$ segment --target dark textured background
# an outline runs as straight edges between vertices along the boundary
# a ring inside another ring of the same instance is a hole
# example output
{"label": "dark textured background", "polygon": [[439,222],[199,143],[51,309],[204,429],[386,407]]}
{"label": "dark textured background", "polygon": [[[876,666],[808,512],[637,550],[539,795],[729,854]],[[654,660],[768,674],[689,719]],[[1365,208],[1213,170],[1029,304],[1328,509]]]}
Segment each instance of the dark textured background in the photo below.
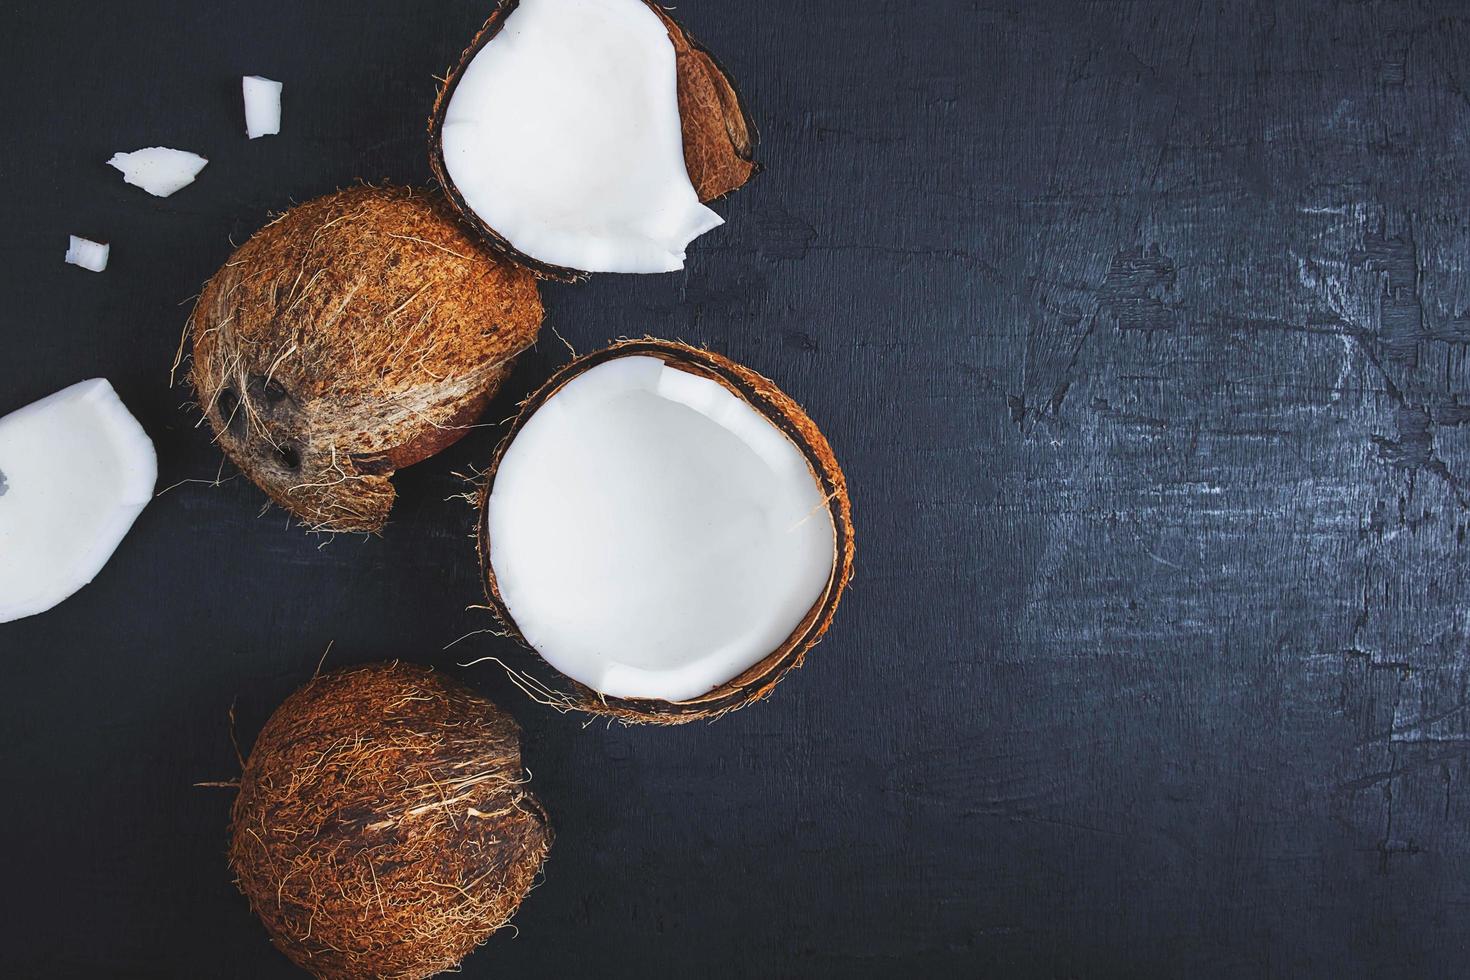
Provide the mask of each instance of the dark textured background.
{"label": "dark textured background", "polygon": [[[767,173],[720,208],[730,223],[695,244],[686,273],[545,289],[550,323],[582,351],[619,335],[651,333],[705,343],[778,379],[826,429],[855,488],[859,573],[829,638],[769,702],[709,726],[631,731],[552,714],[521,697],[492,664],[460,671],[454,663],[505,649],[478,629],[476,569],[456,472],[489,458],[493,430],[402,476],[396,518],[381,538],[317,540],[290,528],[245,481],[178,486],[155,501],[97,582],[51,614],[0,627],[7,696],[0,712],[1,864],[11,897],[0,920],[0,971],[12,976],[293,977],[231,886],[223,855],[229,792],[190,787],[235,773],[225,714],[235,699],[246,745],[278,701],[309,676],[330,640],[330,665],[398,656],[440,664],[502,700],[526,726],[526,759],[560,832],[545,879],[508,933],[468,960],[466,976],[1452,977],[1464,975],[1470,941],[1470,634],[1466,532],[1470,517],[1470,7],[1409,2],[687,2],[678,13],[740,79],[764,131]],[[52,2],[0,4],[5,311],[0,316],[0,411],[91,375],[107,375],[158,442],[162,486],[215,477],[219,459],[167,375],[190,295],[269,212],[359,178],[427,181],[424,123],[436,82],[487,12],[485,2]],[[197,150],[212,160],[195,185],[162,202],[124,185],[104,159],[152,143]],[[284,135],[247,143],[237,101],[242,72],[286,82]],[[112,240],[113,265],[100,277],[61,265],[68,232]],[[567,356],[551,334],[520,366],[494,418]]]}

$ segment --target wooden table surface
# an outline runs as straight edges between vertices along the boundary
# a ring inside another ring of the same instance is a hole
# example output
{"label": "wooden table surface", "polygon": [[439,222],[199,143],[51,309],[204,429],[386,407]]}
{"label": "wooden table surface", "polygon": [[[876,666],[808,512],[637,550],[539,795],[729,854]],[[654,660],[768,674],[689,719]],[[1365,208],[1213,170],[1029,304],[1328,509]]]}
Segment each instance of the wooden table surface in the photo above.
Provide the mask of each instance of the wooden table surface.
{"label": "wooden table surface", "polygon": [[[0,3],[5,312],[0,315],[0,413],[88,376],[108,376],[159,446],[161,493],[98,581],[52,613],[0,627],[8,696],[0,715],[0,836],[11,899],[0,922],[0,971],[12,977],[295,977],[234,890],[223,858],[230,792],[191,785],[236,774],[228,710],[246,747],[272,709],[317,666],[399,657],[438,665],[504,703],[525,726],[525,757],[558,831],[546,877],[515,922],[465,963],[466,977],[1463,977],[1470,945],[1470,7],[1450,2],[1107,2],[762,0],[682,3],[677,13],[739,79],[763,130],[765,175],[719,207],[729,223],[695,243],[684,273],[545,287],[548,323],[581,352],[623,335],[654,334],[708,345],[777,379],[825,429],[850,477],[858,531],[858,575],[828,639],[768,702],[715,723],[676,730],[626,729],[555,714],[525,699],[493,664],[455,665],[513,649],[485,630],[461,474],[489,460],[495,428],[398,477],[398,509],[382,537],[310,538],[239,478],[212,487],[221,459],[169,371],[191,295],[270,212],[358,180],[428,183],[425,124],[436,82],[489,11],[480,1]],[[163,201],[127,186],[103,163],[112,152],[162,144],[209,157],[198,183]],[[237,84],[249,72],[285,82],[283,134],[246,141]],[[569,354],[549,330],[490,411],[495,422]],[[112,241],[112,266],[99,276],[61,264],[69,232]]]}

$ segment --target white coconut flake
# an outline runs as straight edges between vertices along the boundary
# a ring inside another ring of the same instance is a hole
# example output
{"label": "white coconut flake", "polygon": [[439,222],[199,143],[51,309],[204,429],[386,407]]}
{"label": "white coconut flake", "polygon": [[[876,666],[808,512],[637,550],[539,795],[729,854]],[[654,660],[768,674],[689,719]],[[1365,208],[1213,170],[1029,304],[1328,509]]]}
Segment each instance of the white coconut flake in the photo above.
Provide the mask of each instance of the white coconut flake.
{"label": "white coconut flake", "polygon": [[541,262],[588,272],[655,273],[682,269],[688,243],[724,220],[700,203],[685,166],[677,90],[676,55],[665,26],[641,0],[521,0],[500,31],[463,71],[447,108],[442,133],[444,164],[451,182],[471,210],[519,251]]}
{"label": "white coconut flake", "polygon": [[195,153],[162,147],[150,147],[131,152],[119,152],[107,162],[122,173],[126,183],[139,187],[155,196],[166,197],[191,183],[209,161]]}
{"label": "white coconut flake", "polygon": [[101,272],[106,269],[110,252],[110,244],[100,243],[71,234],[69,238],[69,246],[65,256],[65,262],[93,272]]}
{"label": "white coconut flake", "polygon": [[157,475],[156,453],[150,440],[105,379],[92,379],[72,386],[0,418],[0,624],[49,610],[86,585],[100,572],[152,495]]}
{"label": "white coconut flake", "polygon": [[490,561],[501,597],[522,634],[546,661],[567,676],[609,696],[687,701],[738,675],[784,644],[821,596],[835,568],[835,531],[818,481],[800,450],[771,421],[715,381],[691,375],[646,356],[625,356],[587,370],[546,401],[523,426],[501,460],[488,504]]}
{"label": "white coconut flake", "polygon": [[242,77],[243,97],[247,134],[250,139],[279,134],[281,118],[281,98],[283,83],[259,76],[252,75]]}

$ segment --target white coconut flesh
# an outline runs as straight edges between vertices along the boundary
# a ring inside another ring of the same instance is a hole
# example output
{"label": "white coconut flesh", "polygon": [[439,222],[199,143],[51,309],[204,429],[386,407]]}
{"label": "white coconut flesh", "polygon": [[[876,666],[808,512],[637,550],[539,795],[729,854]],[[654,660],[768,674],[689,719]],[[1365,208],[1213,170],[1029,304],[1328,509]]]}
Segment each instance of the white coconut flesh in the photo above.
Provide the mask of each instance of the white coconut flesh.
{"label": "white coconut flesh", "polygon": [[191,183],[209,161],[195,153],[163,147],[150,147],[135,151],[115,153],[107,163],[121,172],[126,183],[139,187],[155,196],[167,197]]}
{"label": "white coconut flesh", "polygon": [[589,272],[655,273],[682,269],[688,243],[724,220],[700,202],[686,170],[678,101],[675,51],[662,21],[639,0],[522,0],[499,31],[464,69],[447,107],[442,132],[443,163],[452,184],[471,210],[519,252],[544,263]]}
{"label": "white coconut flesh", "polygon": [[690,374],[649,356],[625,356],[588,369],[555,393],[530,416],[502,456],[487,505],[491,568],[504,605],[527,642],[559,672],[607,696],[683,701],[705,694],[766,658],[792,636],[827,587],[835,566],[835,530],[821,485],[800,449],[770,420],[717,382]]}
{"label": "white coconut flesh", "polygon": [[152,495],[158,471],[152,442],[104,378],[79,383],[0,418],[0,623],[38,614],[54,607],[91,581],[102,570]]}
{"label": "white coconut flesh", "polygon": [[65,256],[65,262],[93,272],[103,272],[107,267],[110,251],[110,244],[100,243],[71,234],[69,238],[69,246]]}
{"label": "white coconut flesh", "polygon": [[265,136],[279,134],[281,118],[281,99],[283,83],[260,76],[243,76],[242,90],[248,138],[253,140]]}

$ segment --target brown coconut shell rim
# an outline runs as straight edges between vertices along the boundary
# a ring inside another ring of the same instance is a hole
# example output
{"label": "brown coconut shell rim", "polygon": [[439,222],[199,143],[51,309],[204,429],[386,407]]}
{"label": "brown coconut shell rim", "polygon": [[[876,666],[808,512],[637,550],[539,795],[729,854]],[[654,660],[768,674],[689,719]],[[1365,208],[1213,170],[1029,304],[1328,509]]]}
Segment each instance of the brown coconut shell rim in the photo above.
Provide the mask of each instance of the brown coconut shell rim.
{"label": "brown coconut shell rim", "polygon": [[495,452],[480,489],[476,536],[487,603],[510,637],[532,650],[501,598],[492,565],[487,505],[502,458],[529,418],[565,385],[592,367],[626,356],[653,356],[678,369],[715,381],[755,408],[793,442],[804,457],[823,491],[834,530],[834,559],[832,572],[822,593],[788,639],[752,667],[697,698],[677,702],[608,696],[556,672],[571,690],[563,692],[537,684],[549,704],[638,723],[677,724],[716,717],[764,699],[825,635],[853,573],[855,550],[850,498],[845,477],[827,440],[798,404],[764,376],[720,355],[679,342],[647,338],[620,342],[570,361],[525,400]]}
{"label": "brown coconut shell rim", "polygon": [[[520,0],[501,0],[442,81],[429,118],[429,151],[431,171],[456,212],[498,253],[549,280],[574,282],[586,279],[590,273],[537,260],[516,248],[471,208],[448,174],[441,141],[448,105],[468,65],[501,30],[510,14],[518,8]],[[759,131],[729,72],[711,52],[690,35],[668,12],[652,0],[641,0],[661,19],[677,51],[681,40],[708,67],[710,80],[719,90],[721,107],[724,111],[723,129],[730,138],[729,150],[734,157],[750,167],[744,178],[708,196],[701,194],[702,204],[723,198],[746,183],[763,169],[753,156],[759,141]],[[688,157],[688,140],[705,130],[681,118]],[[686,83],[684,58],[678,59],[681,91]]]}

